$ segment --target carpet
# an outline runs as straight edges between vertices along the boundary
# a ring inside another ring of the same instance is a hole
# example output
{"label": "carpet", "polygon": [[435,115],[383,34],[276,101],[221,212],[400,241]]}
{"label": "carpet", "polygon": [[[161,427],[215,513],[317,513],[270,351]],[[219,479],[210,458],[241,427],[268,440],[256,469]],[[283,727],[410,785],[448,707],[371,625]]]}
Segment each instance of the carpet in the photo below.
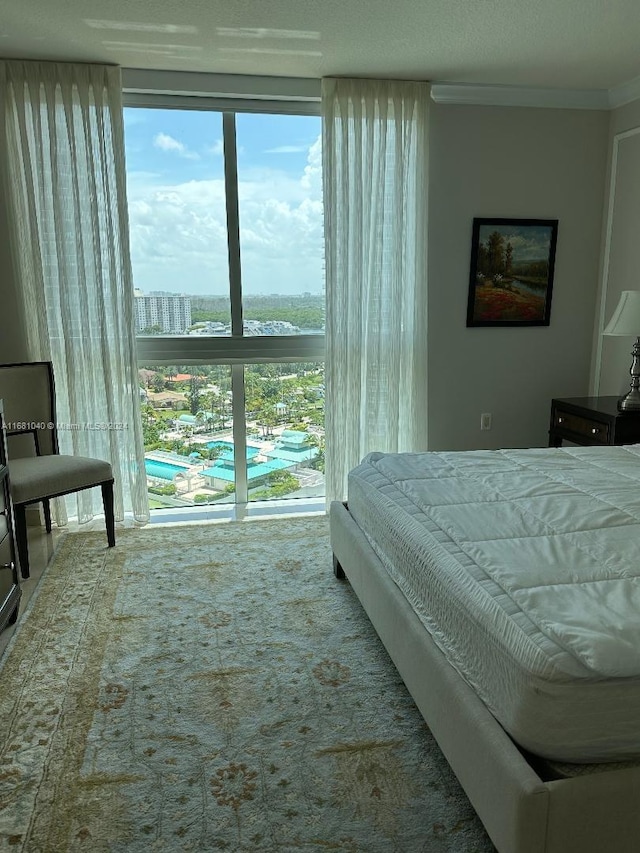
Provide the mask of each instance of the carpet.
{"label": "carpet", "polygon": [[103,533],[67,534],[38,587],[2,659],[0,677],[0,848],[28,853],[151,851],[325,851],[490,853],[494,849],[407,692],[350,587],[332,575],[327,519],[306,518],[123,530],[114,549],[106,549]]}

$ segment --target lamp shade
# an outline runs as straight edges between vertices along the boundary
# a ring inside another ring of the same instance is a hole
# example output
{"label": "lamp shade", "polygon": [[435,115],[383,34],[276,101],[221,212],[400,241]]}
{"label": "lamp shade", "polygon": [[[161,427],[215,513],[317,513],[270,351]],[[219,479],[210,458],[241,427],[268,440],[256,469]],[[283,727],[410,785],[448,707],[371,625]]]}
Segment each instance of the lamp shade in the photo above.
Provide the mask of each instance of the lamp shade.
{"label": "lamp shade", "polygon": [[628,336],[640,336],[640,291],[622,291],[620,297],[618,304],[608,324],[601,334],[605,335]]}

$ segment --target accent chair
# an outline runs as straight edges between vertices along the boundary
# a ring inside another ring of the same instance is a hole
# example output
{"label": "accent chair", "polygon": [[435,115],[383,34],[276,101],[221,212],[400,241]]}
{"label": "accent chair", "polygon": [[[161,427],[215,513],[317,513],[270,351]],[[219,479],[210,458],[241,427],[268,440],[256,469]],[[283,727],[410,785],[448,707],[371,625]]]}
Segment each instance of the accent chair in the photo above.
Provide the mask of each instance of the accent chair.
{"label": "accent chair", "polygon": [[46,530],[50,534],[52,528],[50,502],[52,498],[95,487],[101,486],[107,534],[108,546],[115,546],[115,532],[113,498],[113,475],[110,463],[97,459],[59,453],[56,423],[54,374],[51,362],[33,362],[0,365],[0,398],[3,402],[8,446],[8,463],[11,495],[14,507],[17,547],[22,577],[29,578],[29,566],[26,509],[31,504],[42,503]]}

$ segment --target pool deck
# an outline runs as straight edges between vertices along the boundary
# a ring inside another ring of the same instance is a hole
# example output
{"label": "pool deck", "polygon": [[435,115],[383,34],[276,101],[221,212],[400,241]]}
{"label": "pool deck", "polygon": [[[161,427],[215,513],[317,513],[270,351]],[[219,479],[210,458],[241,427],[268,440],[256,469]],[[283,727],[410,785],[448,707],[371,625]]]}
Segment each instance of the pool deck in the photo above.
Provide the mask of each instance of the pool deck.
{"label": "pool deck", "polygon": [[[185,501],[193,501],[196,494],[211,491],[200,474],[204,469],[211,468],[211,460],[200,460],[196,463],[189,463],[188,458],[166,451],[149,451],[144,458],[183,466],[188,477],[188,491],[179,490],[176,496]],[[260,455],[265,457],[268,452],[273,450],[282,432],[288,428],[285,425],[273,428],[273,433],[267,438],[256,437],[254,428],[247,436],[247,444],[260,447]],[[233,443],[233,434],[231,428],[225,432],[213,435],[209,433],[198,434],[190,439],[191,443],[205,446],[213,442]],[[305,471],[295,473],[301,481],[301,485],[313,488],[324,478],[321,472]],[[172,432],[164,433],[164,439],[180,438],[184,440],[184,434]],[[248,427],[256,427],[250,423]]]}

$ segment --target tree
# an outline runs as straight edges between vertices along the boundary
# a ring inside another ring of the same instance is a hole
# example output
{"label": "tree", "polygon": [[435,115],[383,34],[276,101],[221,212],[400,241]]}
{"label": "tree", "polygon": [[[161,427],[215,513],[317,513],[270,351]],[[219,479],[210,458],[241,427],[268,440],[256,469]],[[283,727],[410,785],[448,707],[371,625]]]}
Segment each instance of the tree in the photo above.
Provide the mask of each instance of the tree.
{"label": "tree", "polygon": [[143,409],[142,414],[143,415],[142,419],[143,441],[145,448],[149,449],[153,445],[157,445],[160,441],[160,436],[157,423],[155,417],[155,413],[151,406],[146,405]]}
{"label": "tree", "polygon": [[505,275],[511,279],[512,273],[513,253],[513,249],[512,245],[509,241],[506,246],[505,261]]}
{"label": "tree", "polygon": [[483,243],[479,243],[477,255],[477,272],[485,277],[490,275],[489,260],[487,248]]}
{"label": "tree", "polygon": [[261,489],[252,494],[252,500],[259,500],[280,497],[297,490],[300,486],[300,482],[294,475],[287,471],[277,471],[271,473],[265,477],[264,484],[266,488]]}
{"label": "tree", "polygon": [[262,429],[263,437],[267,437],[273,434],[273,427],[275,427],[277,422],[275,413],[267,411],[262,414],[256,424]]}
{"label": "tree", "polygon": [[162,392],[165,388],[165,380],[161,375],[157,374],[152,378],[152,387],[155,392]]}
{"label": "tree", "polygon": [[218,415],[220,422],[221,429],[225,429],[227,425],[227,419],[229,415],[229,409],[227,403],[228,403],[227,399],[226,394],[221,394],[219,397],[219,402]]}
{"label": "tree", "polygon": [[245,371],[245,391],[246,409],[247,413],[259,413],[264,406],[263,383],[259,377],[248,367]]}
{"label": "tree", "polygon": [[265,379],[262,383],[262,393],[266,401],[267,400],[274,401],[280,397],[281,389],[280,382],[275,379]]}
{"label": "tree", "polygon": [[196,416],[200,409],[200,397],[199,388],[200,384],[199,377],[195,376],[192,376],[190,382],[190,387],[188,395],[191,415]]}
{"label": "tree", "polygon": [[309,438],[309,444],[316,447],[318,451],[317,455],[309,462],[309,467],[324,473],[325,469],[325,439],[323,435],[311,434]]}
{"label": "tree", "polygon": [[494,231],[489,236],[487,240],[488,268],[488,275],[493,276],[504,273],[504,238],[498,231]]}
{"label": "tree", "polygon": [[206,449],[206,456],[209,461],[214,461],[221,456],[224,451],[223,447],[219,445],[213,445],[215,446]]}

